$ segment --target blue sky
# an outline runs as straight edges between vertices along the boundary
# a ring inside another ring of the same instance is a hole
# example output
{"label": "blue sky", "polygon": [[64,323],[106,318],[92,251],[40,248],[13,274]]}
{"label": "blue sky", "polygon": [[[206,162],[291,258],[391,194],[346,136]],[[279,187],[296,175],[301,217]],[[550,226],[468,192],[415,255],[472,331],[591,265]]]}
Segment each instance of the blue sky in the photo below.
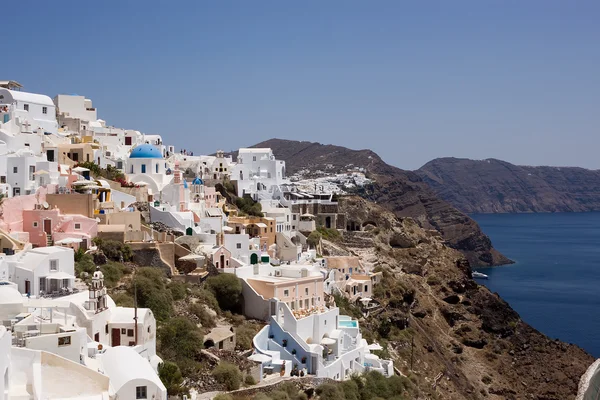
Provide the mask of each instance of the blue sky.
{"label": "blue sky", "polygon": [[165,141],[201,153],[234,149],[274,137],[337,144],[357,149],[370,147],[389,163],[411,170],[436,157],[498,158],[519,164],[600,167],[600,1],[366,1],[340,0],[291,2],[287,1],[57,1],[47,2],[13,2],[2,22],[3,52],[0,78],[20,81],[28,91],[47,94],[78,93],[92,99],[102,119],[115,126],[162,134]]}

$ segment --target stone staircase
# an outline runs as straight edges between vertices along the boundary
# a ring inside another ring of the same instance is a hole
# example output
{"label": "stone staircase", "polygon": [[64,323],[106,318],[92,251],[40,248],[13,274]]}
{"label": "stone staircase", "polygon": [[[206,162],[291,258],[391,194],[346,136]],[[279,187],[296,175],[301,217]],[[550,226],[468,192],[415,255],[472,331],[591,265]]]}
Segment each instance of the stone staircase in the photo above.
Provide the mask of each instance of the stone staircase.
{"label": "stone staircase", "polygon": [[372,248],[375,244],[371,233],[363,231],[347,231],[343,233],[344,242],[347,247],[356,248]]}
{"label": "stone staircase", "polygon": [[53,242],[52,235],[50,234],[46,234],[47,242],[46,240],[47,246],[53,246],[54,244],[54,240]]}

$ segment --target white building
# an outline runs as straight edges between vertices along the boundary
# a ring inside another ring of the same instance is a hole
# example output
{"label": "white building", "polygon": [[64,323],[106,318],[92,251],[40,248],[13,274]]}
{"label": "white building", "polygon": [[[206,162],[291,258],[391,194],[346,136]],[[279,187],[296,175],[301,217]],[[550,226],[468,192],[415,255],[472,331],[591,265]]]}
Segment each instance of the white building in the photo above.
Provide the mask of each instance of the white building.
{"label": "white building", "polygon": [[0,88],[0,130],[5,130],[15,133],[27,133],[56,134],[58,131],[58,124],[56,118],[56,111],[55,106],[50,97],[44,95],[11,90],[4,88]]}
{"label": "white building", "polygon": [[18,285],[18,289],[21,293],[36,296],[42,293],[57,293],[71,290],[75,279],[74,272],[74,254],[73,249],[66,247],[43,247],[21,252],[7,258],[10,280]]}
{"label": "white building", "polygon": [[285,183],[285,162],[280,160],[276,160],[271,149],[267,148],[241,148],[238,153],[237,162],[233,168],[231,175],[231,180],[236,182],[238,196],[249,195],[257,201],[272,199],[273,187]]}
{"label": "white building", "polygon": [[90,129],[90,123],[97,121],[97,111],[93,106],[91,100],[79,95],[69,95],[59,94],[52,100],[57,109],[58,113],[58,121],[62,127],[64,127],[73,132],[82,133]]}
{"label": "white building", "polygon": [[110,397],[116,399],[131,400],[144,399],[167,400],[167,392],[165,387],[151,366],[131,348],[121,346],[108,349],[99,357],[103,373],[110,378]]}
{"label": "white building", "polygon": [[143,182],[147,184],[149,190],[149,194],[158,195],[167,184],[171,182],[173,178],[173,174],[167,174],[167,164],[160,149],[153,145],[149,144],[143,144],[135,147],[130,154],[125,168],[125,172],[129,181],[134,183]]}

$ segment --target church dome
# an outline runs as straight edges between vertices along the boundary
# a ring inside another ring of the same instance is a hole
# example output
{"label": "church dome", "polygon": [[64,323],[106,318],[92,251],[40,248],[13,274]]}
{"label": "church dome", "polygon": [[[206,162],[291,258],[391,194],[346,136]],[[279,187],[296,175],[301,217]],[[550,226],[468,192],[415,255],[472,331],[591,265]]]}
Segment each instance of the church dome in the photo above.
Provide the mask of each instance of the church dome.
{"label": "church dome", "polygon": [[135,147],[131,152],[129,158],[141,158],[162,159],[163,157],[161,151],[156,147],[152,145],[148,144],[143,144]]}
{"label": "church dome", "polygon": [[18,290],[8,285],[0,285],[0,305],[5,306],[11,304],[18,304],[23,305],[23,298]]}
{"label": "church dome", "polygon": [[193,180],[192,184],[195,185],[203,185],[203,180],[198,177],[197,177]]}

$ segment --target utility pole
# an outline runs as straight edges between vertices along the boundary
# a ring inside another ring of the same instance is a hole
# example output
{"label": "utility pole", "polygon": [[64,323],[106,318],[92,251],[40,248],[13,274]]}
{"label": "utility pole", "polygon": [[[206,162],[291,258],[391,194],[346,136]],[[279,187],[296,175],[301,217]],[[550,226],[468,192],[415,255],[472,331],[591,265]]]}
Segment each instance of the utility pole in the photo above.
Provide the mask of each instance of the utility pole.
{"label": "utility pole", "polygon": [[135,279],[135,272],[133,276],[134,290],[134,330],[135,334],[134,341],[136,347],[138,343],[138,326],[137,305],[137,287]]}
{"label": "utility pole", "polygon": [[414,336],[415,335],[411,336],[411,351],[410,368],[411,372],[413,371],[413,367],[414,345]]}

